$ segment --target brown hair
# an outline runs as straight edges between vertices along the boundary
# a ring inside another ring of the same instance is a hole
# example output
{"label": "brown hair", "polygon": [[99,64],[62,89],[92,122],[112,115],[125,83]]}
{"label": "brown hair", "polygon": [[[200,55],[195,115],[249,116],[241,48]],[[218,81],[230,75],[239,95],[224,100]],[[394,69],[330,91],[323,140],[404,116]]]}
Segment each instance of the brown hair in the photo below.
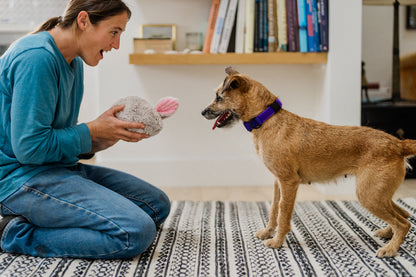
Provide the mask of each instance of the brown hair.
{"label": "brown hair", "polygon": [[78,15],[81,11],[85,11],[88,13],[91,24],[96,24],[101,21],[109,17],[113,16],[118,15],[124,12],[128,12],[127,13],[129,20],[131,16],[131,12],[127,5],[121,0],[71,0],[67,5],[63,16],[55,17],[49,19],[41,25],[38,29],[33,32],[35,34],[43,31],[47,31],[52,29],[59,24],[63,29],[68,28],[77,24],[77,19]]}

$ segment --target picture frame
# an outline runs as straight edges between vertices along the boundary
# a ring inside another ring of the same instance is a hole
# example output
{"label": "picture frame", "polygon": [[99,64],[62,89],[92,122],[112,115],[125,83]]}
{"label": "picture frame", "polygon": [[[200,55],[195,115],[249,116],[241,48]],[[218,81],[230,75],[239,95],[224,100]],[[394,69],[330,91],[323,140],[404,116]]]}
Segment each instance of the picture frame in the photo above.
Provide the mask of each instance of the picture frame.
{"label": "picture frame", "polygon": [[407,6],[406,9],[406,29],[412,30],[416,30],[416,5],[411,5],[413,6]]}
{"label": "picture frame", "polygon": [[172,44],[173,50],[176,50],[176,25],[174,24],[144,24],[140,25],[140,37],[146,39],[164,39],[168,38],[172,40]]}

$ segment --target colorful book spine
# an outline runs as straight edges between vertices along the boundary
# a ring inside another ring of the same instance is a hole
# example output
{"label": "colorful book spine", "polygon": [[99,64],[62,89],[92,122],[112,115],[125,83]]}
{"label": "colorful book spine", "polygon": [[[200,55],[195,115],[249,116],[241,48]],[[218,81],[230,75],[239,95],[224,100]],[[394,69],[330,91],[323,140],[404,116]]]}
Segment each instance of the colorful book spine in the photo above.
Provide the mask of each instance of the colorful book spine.
{"label": "colorful book spine", "polygon": [[228,8],[229,0],[221,0],[217,17],[216,21],[215,28],[210,48],[210,53],[218,53],[218,50],[221,37],[223,28],[224,22]]}
{"label": "colorful book spine", "polygon": [[287,30],[288,38],[288,51],[291,52],[297,52],[298,50],[298,26],[297,15],[296,0],[286,0],[287,23],[287,27],[288,31]]}
{"label": "colorful book spine", "polygon": [[307,41],[308,43],[307,30],[306,9],[306,0],[298,0],[298,15],[299,35],[299,51],[302,52],[308,52],[308,46]]}
{"label": "colorful book spine", "polygon": [[320,50],[320,41],[318,23],[317,1],[315,0],[306,0],[306,13],[307,19],[308,41],[308,52],[319,52]]}
{"label": "colorful book spine", "polygon": [[278,44],[277,35],[277,17],[276,4],[276,0],[268,0],[268,50],[269,52],[273,52],[277,51],[277,42]]}
{"label": "colorful book spine", "polygon": [[262,36],[263,52],[268,52],[268,28],[268,0],[262,0]]}
{"label": "colorful book spine", "polygon": [[259,35],[260,25],[259,23],[260,19],[260,0],[255,0],[255,10],[254,29],[254,41],[253,52],[259,52],[260,50],[260,33]]}
{"label": "colorful book spine", "polygon": [[329,33],[328,26],[328,1],[326,0],[318,0],[318,10],[319,18],[318,16],[319,21],[321,50],[323,52],[327,52],[329,49],[329,42],[328,31]]}
{"label": "colorful book spine", "polygon": [[277,11],[278,31],[278,40],[279,50],[282,51],[287,51],[287,43],[288,45],[287,38],[287,29],[286,8],[286,0],[277,0]]}
{"label": "colorful book spine", "polygon": [[212,0],[211,5],[208,21],[208,23],[205,35],[203,49],[203,53],[210,53],[210,48],[215,27],[216,19],[217,17],[220,4],[220,0]]}

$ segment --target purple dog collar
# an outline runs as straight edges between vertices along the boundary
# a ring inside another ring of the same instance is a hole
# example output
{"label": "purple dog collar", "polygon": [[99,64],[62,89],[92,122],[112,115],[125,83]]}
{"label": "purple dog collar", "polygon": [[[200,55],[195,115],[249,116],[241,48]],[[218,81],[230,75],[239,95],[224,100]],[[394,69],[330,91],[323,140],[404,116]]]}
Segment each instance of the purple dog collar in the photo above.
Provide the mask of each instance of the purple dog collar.
{"label": "purple dog collar", "polygon": [[257,116],[253,118],[249,121],[243,123],[246,129],[250,132],[254,129],[256,129],[260,128],[263,123],[273,115],[279,111],[281,109],[282,105],[281,101],[279,99],[275,99],[277,100],[270,105],[261,113]]}

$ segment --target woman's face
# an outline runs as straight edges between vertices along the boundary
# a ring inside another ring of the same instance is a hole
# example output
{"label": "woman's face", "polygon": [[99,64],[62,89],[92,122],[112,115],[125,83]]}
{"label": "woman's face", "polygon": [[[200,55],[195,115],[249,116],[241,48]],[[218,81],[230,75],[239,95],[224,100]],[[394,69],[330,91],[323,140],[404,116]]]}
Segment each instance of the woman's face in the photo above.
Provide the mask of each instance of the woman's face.
{"label": "woman's face", "polygon": [[124,32],[127,23],[129,19],[126,12],[124,13],[108,18],[99,22],[94,25],[93,26],[87,17],[87,21],[90,23],[85,25],[86,26],[79,37],[78,41],[79,55],[85,63],[91,66],[96,66],[104,56],[104,52],[110,51],[114,48],[115,49],[119,48],[121,32]]}

